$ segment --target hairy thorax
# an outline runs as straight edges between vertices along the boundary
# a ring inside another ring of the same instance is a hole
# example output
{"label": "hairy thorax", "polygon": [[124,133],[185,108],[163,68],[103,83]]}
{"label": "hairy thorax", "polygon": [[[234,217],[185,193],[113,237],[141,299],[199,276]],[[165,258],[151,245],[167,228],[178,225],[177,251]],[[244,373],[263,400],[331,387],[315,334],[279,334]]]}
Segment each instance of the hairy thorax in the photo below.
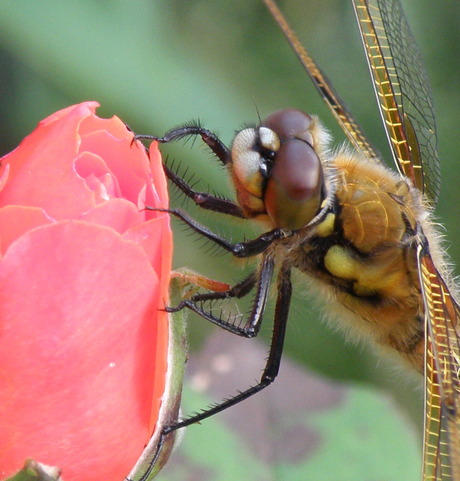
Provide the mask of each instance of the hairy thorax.
{"label": "hairy thorax", "polygon": [[361,332],[366,332],[377,344],[395,349],[421,371],[423,364],[423,347],[424,337],[423,306],[417,274],[415,244],[417,217],[420,205],[419,195],[397,176],[385,167],[359,160],[343,153],[335,158],[336,177],[335,201],[324,220],[302,238],[303,232],[299,232],[299,244],[291,252],[292,262],[298,269],[307,274],[320,289],[325,301],[333,304],[338,318],[345,318],[346,329],[354,325]]}

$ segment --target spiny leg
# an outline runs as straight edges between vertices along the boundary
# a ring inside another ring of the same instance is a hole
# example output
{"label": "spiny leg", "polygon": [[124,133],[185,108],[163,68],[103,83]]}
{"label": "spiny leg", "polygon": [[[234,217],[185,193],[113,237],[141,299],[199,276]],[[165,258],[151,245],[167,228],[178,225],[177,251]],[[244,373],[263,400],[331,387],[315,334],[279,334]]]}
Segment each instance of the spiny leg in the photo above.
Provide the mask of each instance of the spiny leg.
{"label": "spiny leg", "polygon": [[[170,130],[162,137],[146,135],[136,135],[135,138],[139,140],[155,140],[161,143],[169,143],[190,136],[201,136],[203,141],[214,153],[225,166],[229,161],[231,154],[229,150],[217,136],[216,134],[198,125],[186,125]],[[188,197],[192,199],[199,207],[217,212],[223,213],[240,218],[246,218],[241,209],[235,202],[217,197],[205,192],[198,192],[193,189],[179,176],[164,164],[162,164],[166,175],[174,184],[179,189]]]}
{"label": "spiny leg", "polygon": [[[265,256],[257,273],[254,273],[228,291],[223,293],[217,293],[197,294],[188,299],[182,301],[175,307],[168,307],[167,312],[175,312],[184,308],[188,308],[210,322],[218,326],[227,331],[240,336],[250,338],[256,336],[259,330],[267,299],[269,289],[274,267],[273,261],[267,256]],[[210,312],[205,310],[198,304],[205,301],[223,299],[233,297],[240,298],[248,294],[256,285],[256,293],[248,319],[243,325],[237,325],[233,321],[214,315]]]}
{"label": "spiny leg", "polygon": [[159,137],[150,135],[136,135],[135,140],[155,140],[161,143],[169,143],[187,137],[200,135],[203,141],[214,153],[221,162],[225,165],[229,162],[230,156],[230,151],[218,137],[216,134],[198,125],[187,125],[175,128],[167,132],[163,137]]}
{"label": "spiny leg", "polygon": [[283,266],[279,273],[278,282],[278,294],[275,311],[274,325],[269,354],[259,383],[216,405],[198,414],[163,428],[160,437],[156,453],[153,459],[149,464],[148,468],[139,481],[146,481],[158,458],[159,454],[167,436],[175,431],[179,429],[201,421],[226,409],[250,397],[264,389],[274,381],[279,371],[280,364],[284,343],[287,322],[292,292],[292,288],[290,278],[290,268]]}
{"label": "spiny leg", "polygon": [[263,234],[255,239],[246,242],[234,243],[229,242],[216,234],[206,227],[196,221],[180,209],[165,209],[153,208],[146,206],[146,210],[153,210],[163,212],[167,212],[177,217],[185,223],[196,232],[209,239],[227,251],[233,254],[235,257],[242,258],[254,256],[262,253],[275,241],[289,235],[289,233],[278,228]]}
{"label": "spiny leg", "polygon": [[[283,266],[279,273],[278,282],[278,293],[275,311],[273,332],[271,341],[269,354],[259,383],[216,405],[196,415],[163,428],[163,432],[165,435],[180,428],[199,422],[232,406],[250,397],[263,389],[272,383],[275,379],[279,371],[280,364],[284,341],[292,291],[292,287],[290,279],[290,269]],[[257,326],[260,325],[261,318],[249,320],[249,325]],[[263,314],[256,306],[250,316]],[[256,334],[259,328],[255,328]]]}
{"label": "spiny leg", "polygon": [[241,208],[235,203],[227,199],[219,198],[208,193],[195,191],[188,183],[163,163],[163,168],[166,175],[177,188],[194,202],[199,207],[204,209],[229,215],[240,218],[246,218]]}
{"label": "spiny leg", "polygon": [[258,281],[259,285],[256,294],[256,298],[261,296],[261,292],[267,289],[270,281],[271,273],[266,269],[264,270],[262,265],[262,269],[259,275],[259,281],[258,280],[255,272],[252,273],[242,281],[226,291],[212,292],[201,294],[194,294],[189,298],[183,300],[173,307],[169,306],[164,310],[171,313],[177,312],[185,308],[188,308],[200,316],[218,326],[233,333],[247,337],[251,337],[251,335],[246,333],[245,329],[237,326],[235,322],[231,322],[230,319],[224,320],[222,315],[217,316],[213,314],[211,308],[206,309],[203,307],[204,303],[234,298],[239,299],[246,296],[253,289]]}
{"label": "spiny leg", "polygon": [[[196,303],[217,300],[223,300],[229,298],[241,298],[247,295],[254,287],[257,281],[256,272],[252,272],[251,274],[237,284],[230,288],[230,287],[225,290],[216,290],[203,294],[195,294],[191,296],[189,300]],[[172,307],[167,308],[167,312],[176,312],[185,307],[182,301],[177,307],[171,308]]]}

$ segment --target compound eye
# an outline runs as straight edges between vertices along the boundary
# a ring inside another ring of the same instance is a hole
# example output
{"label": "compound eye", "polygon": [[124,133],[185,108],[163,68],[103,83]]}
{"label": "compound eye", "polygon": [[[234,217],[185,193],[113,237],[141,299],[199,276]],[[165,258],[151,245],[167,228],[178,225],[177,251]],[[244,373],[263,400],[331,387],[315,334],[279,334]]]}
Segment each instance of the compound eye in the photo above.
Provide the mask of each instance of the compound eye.
{"label": "compound eye", "polygon": [[294,138],[301,139],[313,146],[313,139],[311,131],[313,120],[311,116],[301,111],[294,109],[284,109],[275,112],[268,116],[261,125],[275,132],[281,141],[282,142]]}
{"label": "compound eye", "polygon": [[319,211],[322,200],[323,186],[324,182],[321,162],[311,145],[300,139],[292,138],[282,144],[278,152],[265,189],[264,202],[266,210],[275,225],[279,227],[291,230],[297,230],[307,225]]}

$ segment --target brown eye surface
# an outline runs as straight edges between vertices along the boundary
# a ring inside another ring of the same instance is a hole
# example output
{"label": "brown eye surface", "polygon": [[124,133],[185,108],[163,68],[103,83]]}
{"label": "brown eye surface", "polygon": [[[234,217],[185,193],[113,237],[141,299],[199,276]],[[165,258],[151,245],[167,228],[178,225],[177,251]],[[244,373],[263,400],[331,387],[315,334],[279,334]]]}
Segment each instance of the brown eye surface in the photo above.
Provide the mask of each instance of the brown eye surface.
{"label": "brown eye surface", "polygon": [[283,144],[278,152],[265,190],[264,203],[268,214],[277,226],[292,230],[300,229],[309,223],[319,209],[322,199],[323,173],[320,160],[311,146],[303,140],[292,138]]}
{"label": "brown eye surface", "polygon": [[275,112],[269,115],[262,124],[277,133],[281,141],[293,138],[302,139],[312,145],[313,141],[311,133],[311,125],[313,121],[310,115],[295,109],[284,109]]}

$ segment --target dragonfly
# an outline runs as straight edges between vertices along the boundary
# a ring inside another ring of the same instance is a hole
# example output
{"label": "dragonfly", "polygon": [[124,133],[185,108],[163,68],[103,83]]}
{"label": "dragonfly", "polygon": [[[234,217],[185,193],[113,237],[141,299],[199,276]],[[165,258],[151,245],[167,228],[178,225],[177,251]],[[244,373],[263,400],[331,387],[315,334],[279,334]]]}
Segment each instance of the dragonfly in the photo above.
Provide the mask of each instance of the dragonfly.
{"label": "dragonfly", "polygon": [[[425,408],[422,481],[460,481],[460,337],[458,292],[431,213],[439,199],[440,171],[435,118],[428,80],[418,48],[399,0],[352,0],[382,121],[396,170],[387,167],[325,75],[304,47],[273,0],[263,0],[323,99],[347,137],[350,146],[332,150],[328,134],[317,117],[292,109],[275,111],[258,125],[238,131],[229,149],[212,131],[195,122],[168,131],[163,137],[139,136],[167,143],[190,137],[199,136],[226,168],[235,189],[236,201],[196,190],[166,165],[166,175],[174,185],[201,208],[265,225],[267,231],[253,240],[231,243],[179,209],[168,210],[195,231],[238,258],[254,258],[256,267],[251,274],[233,287],[215,282],[215,290],[196,294],[167,309],[171,312],[189,309],[222,328],[242,337],[256,337],[261,326],[272,278],[277,275],[277,294],[270,350],[260,382],[196,415],[163,428],[163,436],[213,415],[258,393],[274,381],[280,366],[292,292],[291,271],[296,268],[310,278],[312,285],[333,307],[339,321],[369,339],[373,344],[396,351],[404,361],[424,376]],[[255,292],[250,315],[243,321],[217,314],[207,304],[230,298],[237,300]]]}

